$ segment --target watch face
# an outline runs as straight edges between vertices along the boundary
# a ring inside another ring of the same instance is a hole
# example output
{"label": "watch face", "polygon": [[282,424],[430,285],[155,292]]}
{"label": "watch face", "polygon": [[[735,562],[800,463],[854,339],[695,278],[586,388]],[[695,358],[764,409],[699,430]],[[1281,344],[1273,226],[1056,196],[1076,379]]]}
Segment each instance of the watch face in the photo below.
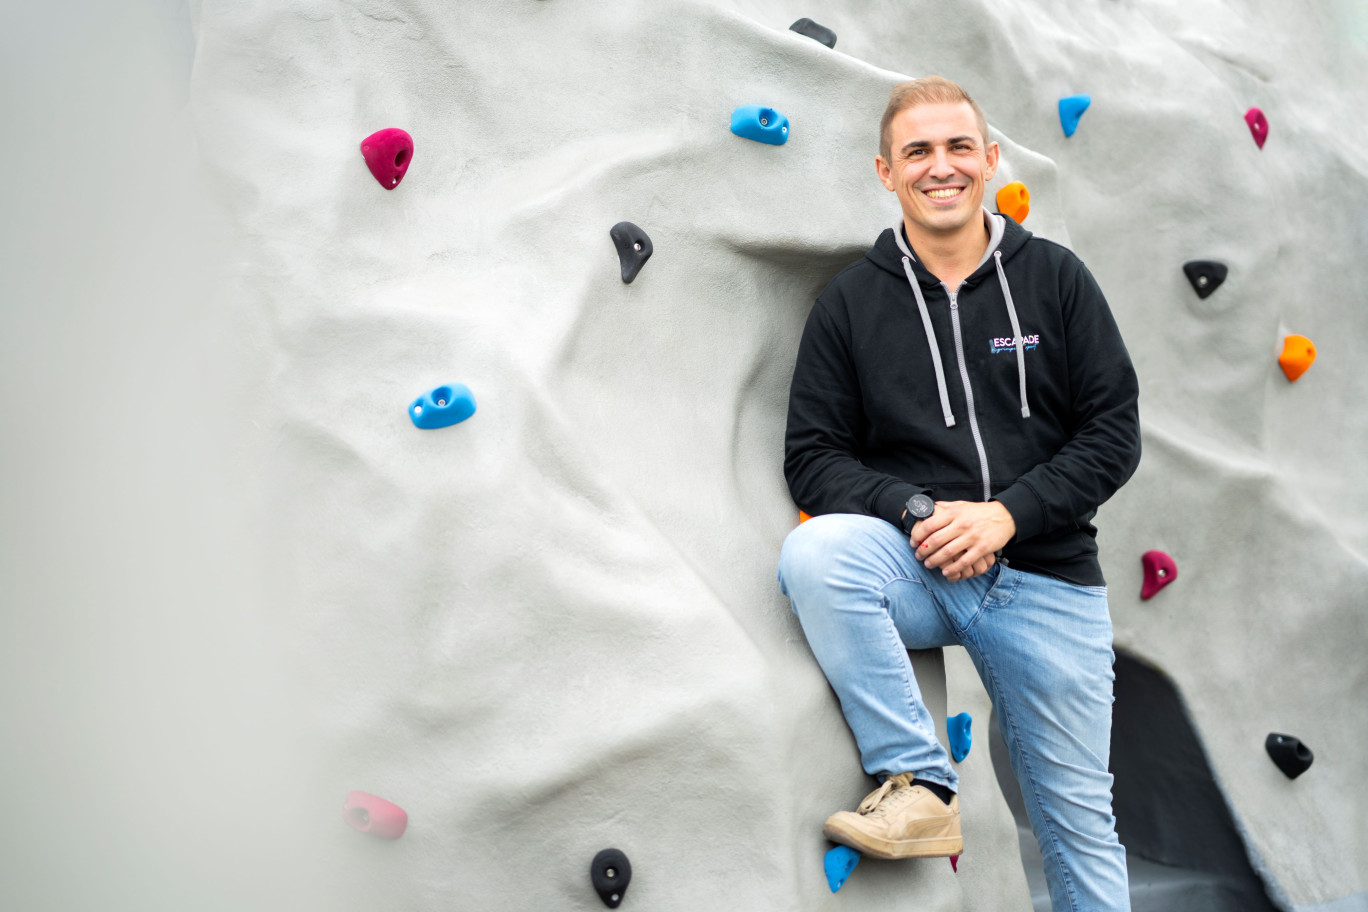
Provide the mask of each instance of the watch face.
{"label": "watch face", "polygon": [[929,517],[934,511],[934,501],[928,496],[924,494],[920,494],[912,496],[908,503],[908,508],[909,514],[921,519]]}

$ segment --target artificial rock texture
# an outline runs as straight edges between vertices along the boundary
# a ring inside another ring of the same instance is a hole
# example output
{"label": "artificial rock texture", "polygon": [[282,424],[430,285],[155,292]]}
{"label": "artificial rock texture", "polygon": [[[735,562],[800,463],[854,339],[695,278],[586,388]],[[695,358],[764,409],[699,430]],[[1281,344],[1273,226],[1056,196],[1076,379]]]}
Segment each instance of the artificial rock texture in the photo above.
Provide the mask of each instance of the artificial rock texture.
{"label": "artificial rock texture", "polygon": [[[1365,891],[1363,664],[1368,500],[1361,467],[1368,426],[1355,406],[1368,388],[1353,341],[1367,330],[1368,281],[1351,254],[1368,241],[1360,51],[1349,12],[1274,3],[969,3],[948,14],[941,4],[851,2],[824,7],[839,53],[787,30],[807,9],[783,1],[599,6],[562,0],[469,4],[305,1],[201,4],[191,106],[203,154],[243,244],[235,298],[257,318],[277,369],[266,389],[279,610],[296,619],[307,679],[320,696],[318,800],[368,788],[407,808],[412,822],[403,841],[380,847],[321,815],[316,837],[328,860],[333,907],[439,906],[457,893],[473,906],[529,909],[594,904],[584,869],[600,847],[623,848],[636,870],[629,902],[642,908],[823,909],[821,819],[868,789],[835,704],[773,579],[775,553],[795,517],[779,467],[786,391],[797,338],[814,294],[898,215],[871,167],[877,121],[889,86],[905,76],[939,72],[963,83],[988,111],[1005,163],[991,187],[1022,179],[1033,193],[1027,228],[1076,247],[1108,294],[1141,375],[1145,457],[1136,477],[1100,515],[1118,642],[1165,671],[1178,685],[1274,900],[1303,907]],[[983,778],[967,777],[968,851],[958,878],[942,863],[861,866],[840,901],[880,909],[916,896],[924,909],[1025,907],[1004,803]],[[470,385],[481,406],[470,422],[439,433],[415,432],[401,408],[419,390],[452,380]],[[409,130],[417,147],[404,185],[385,193],[366,175],[356,141],[387,125]],[[727,131],[730,110],[745,103],[776,107],[793,125],[783,148],[743,141]],[[621,283],[607,228],[624,219],[650,232],[657,252],[630,288]],[[1295,732],[1319,754],[1313,773],[1288,783],[1261,751],[1268,730]],[[1154,547],[1175,557],[1183,577],[1150,603],[1139,601],[1140,553]],[[1287,331],[1318,340],[1319,363],[1290,385],[1274,360]],[[1194,296],[1180,265],[1201,257],[1227,263],[1231,278],[1207,301]],[[1081,92],[1094,99],[1075,137],[1065,141],[1054,110],[1058,97]],[[1269,115],[1272,135],[1260,152],[1241,118],[1255,104]]]}
{"label": "artificial rock texture", "polygon": [[[1367,375],[1356,352],[1368,329],[1368,280],[1355,255],[1368,244],[1365,16],[1348,2],[831,2],[815,10],[787,0],[443,3],[432,0],[197,1],[188,113],[158,137],[164,152],[193,136],[203,173],[176,179],[135,167],[149,138],[90,104],[50,129],[98,151],[5,189],[32,218],[6,224],[7,281],[38,305],[5,315],[6,460],[3,566],[22,609],[4,617],[6,761],[16,839],[0,857],[5,889],[25,907],[235,908],[598,909],[588,862],[611,845],[632,859],[627,909],[1029,909],[1013,821],[987,752],[988,701],[960,651],[915,656],[935,715],[972,713],[977,746],[962,765],[967,850],[956,876],[945,862],[862,863],[835,897],[825,887],[821,820],[871,789],[838,708],[773,577],[779,545],[797,517],[779,469],[788,382],[800,329],[816,293],[899,215],[873,174],[878,119],[891,85],[933,72],[960,81],[985,107],[1004,161],[989,190],[1020,179],[1032,192],[1027,229],[1074,247],[1106,291],[1139,372],[1145,453],[1138,473],[1097,518],[1118,644],[1163,671],[1178,689],[1254,864],[1281,908],[1368,908],[1363,649],[1368,581]],[[120,226],[108,259],[34,268],[60,181],[128,217],[97,222],[85,205],[51,233],[105,256],[90,223]],[[174,251],[180,191],[204,184],[215,205],[211,288]],[[105,377],[103,408],[82,425],[24,392],[61,381],[55,364]],[[357,144],[385,126],[409,131],[416,150],[402,185],[384,191],[368,173]],[[340,804],[352,789],[378,794],[409,812],[405,836],[385,843],[345,827]],[[404,407],[427,388],[465,382],[480,410],[460,426],[420,432]],[[792,123],[786,146],[764,146],[728,132],[732,109],[771,105]],[[651,235],[655,255],[625,286],[607,229],[626,219]],[[1268,731],[1294,733],[1316,751],[1316,765],[1292,783],[1263,754]],[[1171,553],[1182,576],[1149,602],[1140,601],[1141,553]],[[1294,384],[1276,366],[1284,334],[1312,338],[1319,360]],[[1194,258],[1225,262],[1231,275],[1210,299],[1197,299],[1181,268]],[[1083,92],[1093,99],[1073,138],[1063,138],[1056,101]],[[38,123],[69,100],[33,83],[36,100],[5,96]],[[807,15],[838,33],[837,51],[787,29]],[[1258,105],[1272,126],[1260,152],[1242,116]],[[129,170],[83,166],[125,156]],[[131,61],[104,51],[104,73]],[[97,73],[75,95],[98,98]]]}

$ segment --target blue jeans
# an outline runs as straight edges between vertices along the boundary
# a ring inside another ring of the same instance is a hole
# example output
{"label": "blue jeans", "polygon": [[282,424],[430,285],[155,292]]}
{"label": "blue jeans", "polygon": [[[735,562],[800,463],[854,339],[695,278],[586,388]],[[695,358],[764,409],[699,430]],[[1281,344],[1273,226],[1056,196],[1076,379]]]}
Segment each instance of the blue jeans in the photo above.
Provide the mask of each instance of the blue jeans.
{"label": "blue jeans", "polygon": [[868,773],[881,776],[903,772],[958,790],[958,779],[925,706],[906,650],[961,645],[967,650],[992,700],[1042,856],[1054,910],[1130,910],[1125,853],[1115,833],[1109,760],[1114,654],[1105,587],[1084,587],[998,564],[981,576],[953,583],[915,559],[907,537],[884,520],[862,515],[833,514],[814,517],[791,531],[783,546],[778,575],[818,662],[838,697]]}

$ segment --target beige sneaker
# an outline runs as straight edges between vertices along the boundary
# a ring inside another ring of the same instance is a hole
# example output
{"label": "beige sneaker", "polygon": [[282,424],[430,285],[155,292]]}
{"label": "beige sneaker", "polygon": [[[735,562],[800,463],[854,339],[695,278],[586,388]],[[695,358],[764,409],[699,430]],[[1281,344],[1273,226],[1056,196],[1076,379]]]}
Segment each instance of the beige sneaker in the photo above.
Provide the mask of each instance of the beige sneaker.
{"label": "beige sneaker", "polygon": [[963,846],[957,796],[947,805],[925,787],[911,785],[912,773],[901,773],[887,778],[883,784],[862,801],[856,812],[841,811],[828,818],[823,829],[825,837],[877,858],[891,859],[961,855]]}

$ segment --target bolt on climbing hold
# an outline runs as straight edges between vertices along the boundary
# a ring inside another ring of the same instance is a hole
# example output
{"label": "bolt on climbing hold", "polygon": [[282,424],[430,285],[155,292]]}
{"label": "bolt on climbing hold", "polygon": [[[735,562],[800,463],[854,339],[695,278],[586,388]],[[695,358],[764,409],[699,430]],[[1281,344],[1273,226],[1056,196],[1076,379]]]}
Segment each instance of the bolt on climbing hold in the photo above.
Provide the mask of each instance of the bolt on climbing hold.
{"label": "bolt on climbing hold", "polygon": [[952,872],[957,874],[957,865],[960,855],[951,855],[949,857],[952,868]]}
{"label": "bolt on climbing hold", "polygon": [[947,728],[952,757],[955,762],[962,762],[968,755],[971,749],[972,741],[972,717],[967,713],[962,712],[947,719]]}
{"label": "bolt on climbing hold", "polygon": [[405,831],[408,819],[405,810],[390,802],[371,794],[359,791],[352,791],[348,795],[343,807],[345,822],[356,830],[385,839],[398,839]]}
{"label": "bolt on climbing hold", "polygon": [[789,122],[787,117],[774,109],[758,105],[744,105],[736,108],[733,112],[730,125],[731,132],[741,137],[768,144],[782,145],[787,142],[789,131]]}
{"label": "bolt on climbing hold", "polygon": [[837,38],[835,32],[816,23],[812,19],[804,17],[794,22],[789,29],[819,42],[829,48],[834,48]]}
{"label": "bolt on climbing hold", "polygon": [[1062,127],[1066,137],[1071,137],[1076,132],[1081,116],[1089,108],[1091,101],[1090,95],[1081,94],[1061,98],[1058,103],[1058,111]]}
{"label": "bolt on climbing hold", "polygon": [[1175,563],[1171,557],[1162,551],[1153,550],[1145,552],[1142,556],[1142,562],[1144,570],[1144,581],[1142,585],[1141,598],[1147,600],[1151,598],[1176,578],[1178,572]]}
{"label": "bolt on climbing hold", "polygon": [[1001,187],[996,194],[996,202],[999,213],[1012,219],[1021,225],[1029,213],[1030,194],[1023,182],[1015,181]]}
{"label": "bolt on climbing hold", "polygon": [[472,393],[466,385],[457,383],[437,387],[418,397],[409,405],[409,416],[416,427],[423,429],[435,429],[449,426],[465,420],[476,412],[476,404]]}
{"label": "bolt on climbing hold", "polygon": [[861,854],[856,850],[843,845],[838,845],[826,852],[824,859],[824,867],[830,891],[834,893],[840,890],[861,859]]}
{"label": "bolt on climbing hold", "polygon": [[411,161],[414,149],[413,138],[405,131],[398,128],[386,128],[372,134],[362,141],[361,149],[367,165],[375,179],[386,189],[394,189],[403,179]]}
{"label": "bolt on climbing hold", "polygon": [[1224,281],[1228,274],[1228,269],[1224,264],[1213,261],[1191,261],[1184,264],[1182,268],[1200,299],[1204,299],[1211,295]]}
{"label": "bolt on climbing hold", "polygon": [[800,510],[799,513],[799,525],[811,519],[813,517],[804,511]]}
{"label": "bolt on climbing hold", "polygon": [[1278,359],[1280,365],[1289,381],[1295,381],[1309,368],[1316,358],[1316,350],[1314,344],[1305,336],[1293,334],[1285,337],[1283,350]]}
{"label": "bolt on climbing hold", "polygon": [[1265,746],[1266,750],[1272,760],[1289,779],[1295,779],[1310,767],[1314,759],[1313,752],[1296,737],[1277,733],[1271,733],[1266,737]]}
{"label": "bolt on climbing hold", "polygon": [[631,866],[624,852],[614,848],[600,850],[593,858],[590,868],[591,884],[607,907],[616,909],[621,903],[631,879]]}
{"label": "bolt on climbing hold", "polygon": [[623,221],[616,224],[610,229],[610,236],[616,248],[620,260],[621,278],[624,283],[631,283],[653,253],[653,246],[649,237],[641,228],[630,222]]}
{"label": "bolt on climbing hold", "polygon": [[1266,141],[1269,130],[1268,120],[1262,111],[1256,107],[1251,107],[1246,111],[1244,118],[1258,147],[1262,149]]}

